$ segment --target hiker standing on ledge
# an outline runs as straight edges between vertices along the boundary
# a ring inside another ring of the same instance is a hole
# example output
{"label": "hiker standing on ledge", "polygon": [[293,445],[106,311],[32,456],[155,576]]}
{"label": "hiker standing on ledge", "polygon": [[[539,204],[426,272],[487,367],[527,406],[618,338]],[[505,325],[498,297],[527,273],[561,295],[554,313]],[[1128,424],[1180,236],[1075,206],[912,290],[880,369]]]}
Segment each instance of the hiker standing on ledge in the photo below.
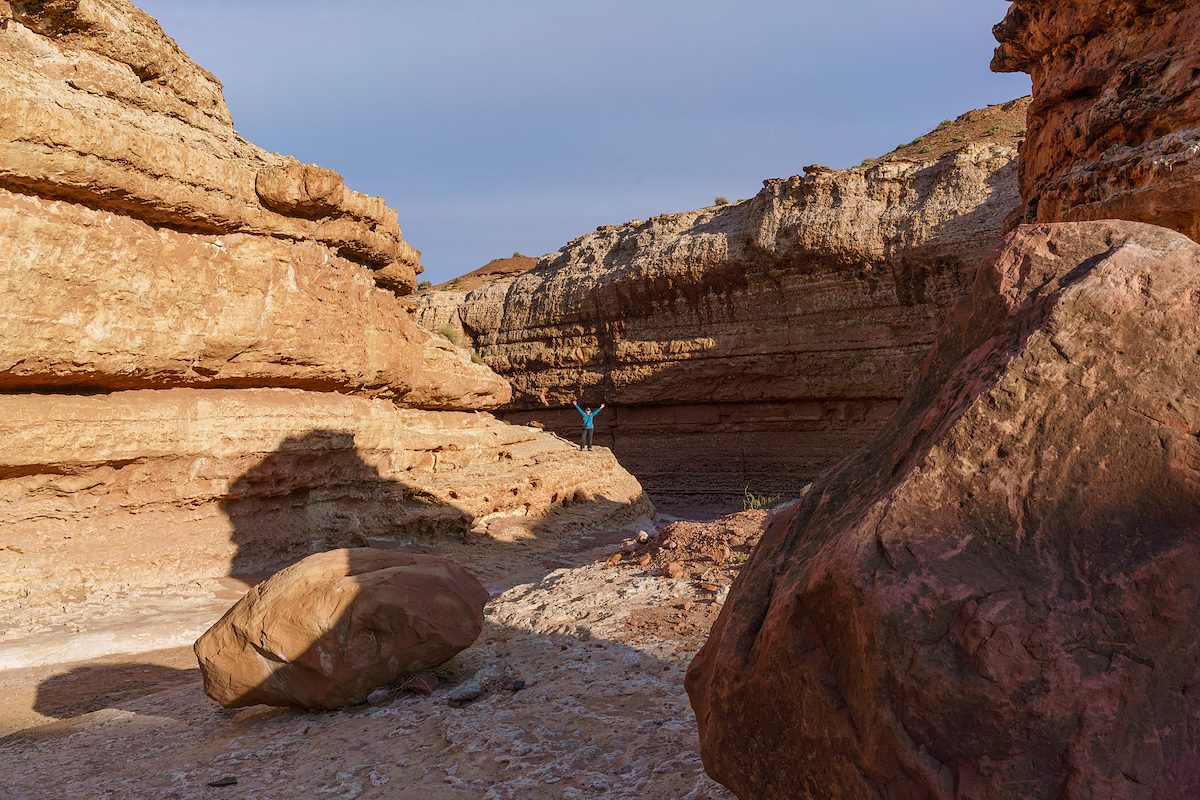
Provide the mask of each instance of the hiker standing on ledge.
{"label": "hiker standing on ledge", "polygon": [[589,407],[585,409],[580,407],[577,402],[573,405],[583,419],[583,427],[580,444],[580,449],[591,451],[594,432],[594,419],[606,406],[602,404],[594,411]]}

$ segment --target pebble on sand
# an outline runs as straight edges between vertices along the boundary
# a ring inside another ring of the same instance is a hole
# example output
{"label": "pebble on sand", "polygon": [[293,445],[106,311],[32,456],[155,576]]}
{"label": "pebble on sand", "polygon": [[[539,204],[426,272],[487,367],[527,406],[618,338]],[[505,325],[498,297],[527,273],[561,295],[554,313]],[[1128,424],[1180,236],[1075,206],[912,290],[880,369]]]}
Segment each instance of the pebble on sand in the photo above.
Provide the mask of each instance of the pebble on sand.
{"label": "pebble on sand", "polygon": [[429,695],[436,689],[439,683],[438,676],[427,672],[416,675],[406,684],[405,688],[412,693],[423,695]]}
{"label": "pebble on sand", "polygon": [[383,686],[372,690],[368,695],[366,699],[367,704],[372,705],[379,705],[388,702],[391,698],[395,689],[390,686]]}
{"label": "pebble on sand", "polygon": [[451,705],[460,706],[465,705],[477,699],[484,693],[481,684],[477,681],[468,681],[457,687],[449,693],[447,700]]}

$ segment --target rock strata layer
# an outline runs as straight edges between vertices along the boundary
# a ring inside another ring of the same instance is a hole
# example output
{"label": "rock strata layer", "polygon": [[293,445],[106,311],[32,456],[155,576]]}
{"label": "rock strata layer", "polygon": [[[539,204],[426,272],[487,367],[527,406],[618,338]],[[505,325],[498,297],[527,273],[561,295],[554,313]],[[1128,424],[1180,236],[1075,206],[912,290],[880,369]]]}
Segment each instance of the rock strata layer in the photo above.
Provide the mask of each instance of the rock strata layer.
{"label": "rock strata layer", "polygon": [[0,37],[0,258],[6,267],[0,281],[0,390],[61,388],[103,390],[190,385],[286,386],[380,394],[420,408],[490,408],[510,396],[506,384],[410,323],[392,292],[375,291],[376,284],[410,292],[419,255],[402,240],[395,214],[380,200],[346,190],[340,175],[257,148],[235,134],[216,78],[191,62],[153,20],[124,0],[76,0],[52,3],[15,3]]}
{"label": "rock strata layer", "polygon": [[607,452],[578,453],[571,445],[532,429],[506,424],[489,415],[400,409],[386,401],[285,389],[225,390],[128,391],[96,396],[0,396],[0,518],[6,548],[0,550],[0,603],[36,607],[76,594],[86,596],[182,583],[214,575],[234,575],[256,579],[312,552],[366,543],[434,543],[441,537],[487,536],[504,541],[551,535],[559,528],[628,521],[650,510],[638,484]]}
{"label": "rock strata layer", "polygon": [[1016,0],[995,32],[1000,44],[992,67],[1000,71],[1025,71],[1033,77],[1035,99],[1029,113],[1028,138],[1022,150],[1021,181],[1026,221],[1129,219],[1169,227],[1200,241],[1200,47],[1200,5],[1190,0],[1104,0],[1100,2]]}
{"label": "rock strata layer", "polygon": [[0,2],[0,452],[0,603],[18,636],[50,605],[64,612],[81,598],[92,607],[117,593],[235,574],[255,578],[315,551],[374,541],[394,543],[473,533],[508,540],[642,514],[649,508],[636,481],[607,454],[579,455],[558,439],[481,414],[512,397],[508,384],[467,352],[415,325],[399,295],[412,290],[419,256],[402,238],[396,215],[382,200],[352,192],[337,173],[258,148],[236,134],[216,78],[192,62],[151,18],[124,0],[57,0],[53,2]]}
{"label": "rock strata layer", "polygon": [[354,547],[316,554],[286,568],[254,588],[194,644],[207,694],[227,708],[262,704],[305,708],[332,709],[364,703],[371,691],[440,665],[473,643],[482,631],[488,592],[468,571],[438,556]]}
{"label": "rock strata layer", "polygon": [[0,189],[0,255],[6,267],[0,274],[0,391],[41,390],[111,390],[181,386],[283,386],[374,395],[421,408],[476,409],[493,407],[511,396],[507,384],[440,337],[431,337],[410,322],[397,296],[377,288],[368,271],[339,257],[319,243],[242,234],[214,236],[157,228],[131,217]]}
{"label": "rock strata layer", "polygon": [[381,271],[385,281],[411,292],[419,255],[402,239],[395,213],[381,200],[346,190],[338,174],[256,147],[235,134],[218,79],[193,63],[150,17],[125,0],[57,0],[53,2],[14,2],[0,40],[0,187],[45,198],[60,199],[128,216],[157,226],[210,235],[248,233],[291,241],[317,241],[347,260]]}
{"label": "rock strata layer", "polygon": [[1143,224],[1110,222],[1021,227],[979,274],[973,298],[943,329],[917,385],[877,441],[817,481],[805,497],[779,513],[735,585],[707,643],[690,668],[687,686],[700,723],[705,768],[742,797],[1030,797],[1191,798],[1200,792],[1200,739],[1195,730],[1200,655],[1193,624],[1200,611],[1200,513],[1200,246],[1176,233]]}
{"label": "rock strata layer", "polygon": [[[1017,207],[1015,144],[1024,126],[1025,101],[986,110],[990,126],[965,144],[951,121],[934,133],[951,143],[948,152],[931,162],[893,157],[844,172],[810,166],[804,176],[766,181],[760,194],[744,202],[600,228],[541,260],[533,270],[465,291],[429,291],[418,296],[417,318],[427,329],[463,331],[486,363],[513,383],[515,394],[504,414],[515,421],[537,420],[564,435],[574,436],[579,426],[571,401],[609,405],[597,421],[597,441],[612,445],[620,458],[657,497],[736,496],[744,492],[795,493],[812,475],[862,445],[882,426],[910,385],[946,308],[967,289],[976,264],[999,239],[1005,217]],[[917,142],[903,151],[917,156],[931,147]]]}

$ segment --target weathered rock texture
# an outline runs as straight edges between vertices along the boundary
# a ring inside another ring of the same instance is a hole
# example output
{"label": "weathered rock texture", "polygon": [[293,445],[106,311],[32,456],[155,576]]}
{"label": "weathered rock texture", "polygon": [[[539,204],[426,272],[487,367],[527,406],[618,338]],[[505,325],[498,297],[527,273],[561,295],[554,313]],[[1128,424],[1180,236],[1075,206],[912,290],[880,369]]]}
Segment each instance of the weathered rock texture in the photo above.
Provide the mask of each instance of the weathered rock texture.
{"label": "weathered rock texture", "polygon": [[7,549],[0,549],[0,602],[34,606],[69,594],[165,585],[216,575],[262,576],[309,553],[373,541],[409,542],[480,534],[502,540],[548,535],[568,523],[573,528],[632,518],[649,510],[637,482],[607,453],[579,454],[570,444],[528,428],[505,424],[488,415],[399,409],[386,401],[284,389],[230,390],[126,391],[98,396],[0,396],[0,521]]}
{"label": "weathered rock texture", "polygon": [[1062,0],[1058,2],[1015,0],[996,34],[1000,44],[992,67],[1000,71],[1027,71],[1033,78],[1035,99],[1029,113],[1028,138],[1022,150],[1021,179],[1026,221],[1129,219],[1170,227],[1200,241],[1200,46],[1200,5],[1192,0]]}
{"label": "weathered rock texture", "polygon": [[396,217],[381,201],[346,190],[336,173],[267,152],[236,136],[215,78],[189,61],[149,17],[122,0],[88,0],[84,2],[16,3],[0,39],[0,260],[0,389],[63,387],[111,389],[189,385],[273,385],[383,393],[410,405],[434,408],[485,408],[507,399],[508,387],[449,348],[436,343],[409,322],[392,292],[375,291],[375,283],[410,290],[418,255],[401,239]]}
{"label": "weathered rock texture", "polygon": [[191,61],[152,19],[124,0],[56,0],[52,2],[14,2],[0,42],[0,131],[0,187],[41,197],[66,200],[135,218],[160,227],[212,235],[250,233],[288,241],[319,241],[344,258],[380,271],[381,281],[411,290],[419,255],[403,241],[395,214],[382,200],[346,190],[338,174],[260,149],[236,135],[217,79]]}
{"label": "weathered rock texture", "polygon": [[[0,35],[0,442],[0,599],[9,615],[80,596],[228,574],[262,574],[309,553],[374,537],[393,540],[472,530],[510,537],[543,533],[564,503],[583,496],[597,500],[572,506],[577,522],[646,510],[637,483],[610,458],[575,456],[562,441],[469,412],[495,407],[512,397],[508,383],[452,345],[415,325],[399,295],[412,289],[418,259],[383,200],[351,192],[336,173],[257,148],[235,134],[216,79],[188,59],[153,20],[124,0],[4,2]],[[529,524],[499,533],[496,515],[518,518]]]}
{"label": "weathered rock texture", "polygon": [[[429,330],[462,329],[484,360],[516,387],[505,415],[517,421],[537,420],[571,437],[579,427],[572,400],[610,406],[597,420],[597,442],[612,445],[620,458],[656,496],[740,495],[742,491],[795,492],[814,474],[867,441],[893,412],[911,382],[946,307],[965,290],[980,259],[999,239],[1004,218],[1018,205],[1014,143],[1024,125],[1024,101],[975,113],[986,114],[990,126],[965,145],[948,122],[931,139],[944,135],[953,148],[936,161],[920,162],[894,158],[840,172],[812,166],[803,177],[767,181],[758,196],[740,203],[601,228],[546,257],[528,273],[491,282],[468,292],[432,291],[419,296],[417,318]],[[903,152],[936,154],[942,149],[916,143]]]}
{"label": "weathered rock texture", "polygon": [[253,589],[194,643],[207,694],[227,708],[259,704],[329,709],[362,703],[372,690],[442,664],[473,643],[482,631],[488,591],[466,570],[438,556],[362,548],[353,548],[314,554],[272,576]]}
{"label": "weathered rock texture", "polygon": [[319,243],[241,234],[210,236],[157,228],[131,217],[0,189],[0,255],[6,268],[0,274],[0,390],[106,390],[184,386],[282,386],[381,395],[418,408],[487,409],[510,397],[505,381],[471,362],[467,354],[413,326],[394,293],[377,289],[368,271],[341,258]]}
{"label": "weathered rock texture", "polygon": [[1163,228],[1116,222],[1021,227],[979,274],[973,297],[944,328],[914,390],[877,441],[814,483],[808,495],[778,515],[736,584],[712,634],[689,671],[688,688],[699,719],[706,768],[742,797],[937,798],[1191,798],[1200,793],[1200,736],[1197,732],[1200,648],[1195,635],[1200,593],[1200,245]]}

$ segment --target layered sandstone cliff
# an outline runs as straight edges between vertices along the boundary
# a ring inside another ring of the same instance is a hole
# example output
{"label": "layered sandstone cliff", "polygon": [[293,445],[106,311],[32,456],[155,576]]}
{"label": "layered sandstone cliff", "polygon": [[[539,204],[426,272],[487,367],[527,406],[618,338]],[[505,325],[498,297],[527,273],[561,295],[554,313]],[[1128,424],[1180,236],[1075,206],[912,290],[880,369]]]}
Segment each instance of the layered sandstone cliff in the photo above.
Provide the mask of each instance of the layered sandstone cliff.
{"label": "layered sandstone cliff", "polygon": [[317,241],[341,257],[371,268],[379,283],[411,291],[419,255],[402,239],[396,216],[382,200],[349,191],[337,173],[258,148],[235,134],[218,79],[193,63],[151,18],[124,0],[55,0],[51,2],[6,2],[0,90],[6,100],[0,108],[0,187],[50,199],[61,199],[127,216],[162,228],[208,234],[252,233],[286,242]]}
{"label": "layered sandstone cliff", "polygon": [[841,171],[813,166],[803,176],[767,181],[758,196],[740,203],[600,228],[541,260],[531,271],[464,291],[429,291],[419,296],[417,318],[428,330],[461,329],[485,362],[512,382],[516,393],[504,412],[513,420],[538,419],[567,436],[579,426],[571,401],[609,404],[598,420],[598,435],[657,497],[738,496],[744,491],[793,494],[813,475],[866,442],[890,416],[911,383],[946,308],[965,291],[977,262],[999,239],[1004,218],[1018,206],[1015,146],[1024,128],[1025,100],[972,113],[872,165]]}
{"label": "layered sandstone cliff", "polygon": [[235,134],[217,80],[190,61],[152,19],[123,0],[57,0],[51,3],[0,3],[0,504],[0,603],[10,621],[51,603],[221,575],[255,576],[312,551],[362,542],[490,534],[507,540],[543,534],[562,515],[575,527],[646,511],[638,483],[607,454],[578,455],[558,439],[478,413],[510,399],[508,383],[460,349],[414,325],[399,296],[412,288],[418,260],[384,201],[351,192],[336,173],[257,148]]}
{"label": "layered sandstone cliff", "polygon": [[289,389],[212,390],[176,389],[81,396],[0,395],[0,477],[0,517],[6,549],[0,549],[0,598],[25,596],[25,604],[50,597],[165,584],[216,575],[259,576],[311,552],[379,540],[435,542],[441,537],[490,536],[506,541],[539,536],[558,521],[555,512],[567,505],[573,526],[628,519],[642,510],[639,486],[605,453],[581,454],[562,440],[480,414],[402,409],[387,401]]}

